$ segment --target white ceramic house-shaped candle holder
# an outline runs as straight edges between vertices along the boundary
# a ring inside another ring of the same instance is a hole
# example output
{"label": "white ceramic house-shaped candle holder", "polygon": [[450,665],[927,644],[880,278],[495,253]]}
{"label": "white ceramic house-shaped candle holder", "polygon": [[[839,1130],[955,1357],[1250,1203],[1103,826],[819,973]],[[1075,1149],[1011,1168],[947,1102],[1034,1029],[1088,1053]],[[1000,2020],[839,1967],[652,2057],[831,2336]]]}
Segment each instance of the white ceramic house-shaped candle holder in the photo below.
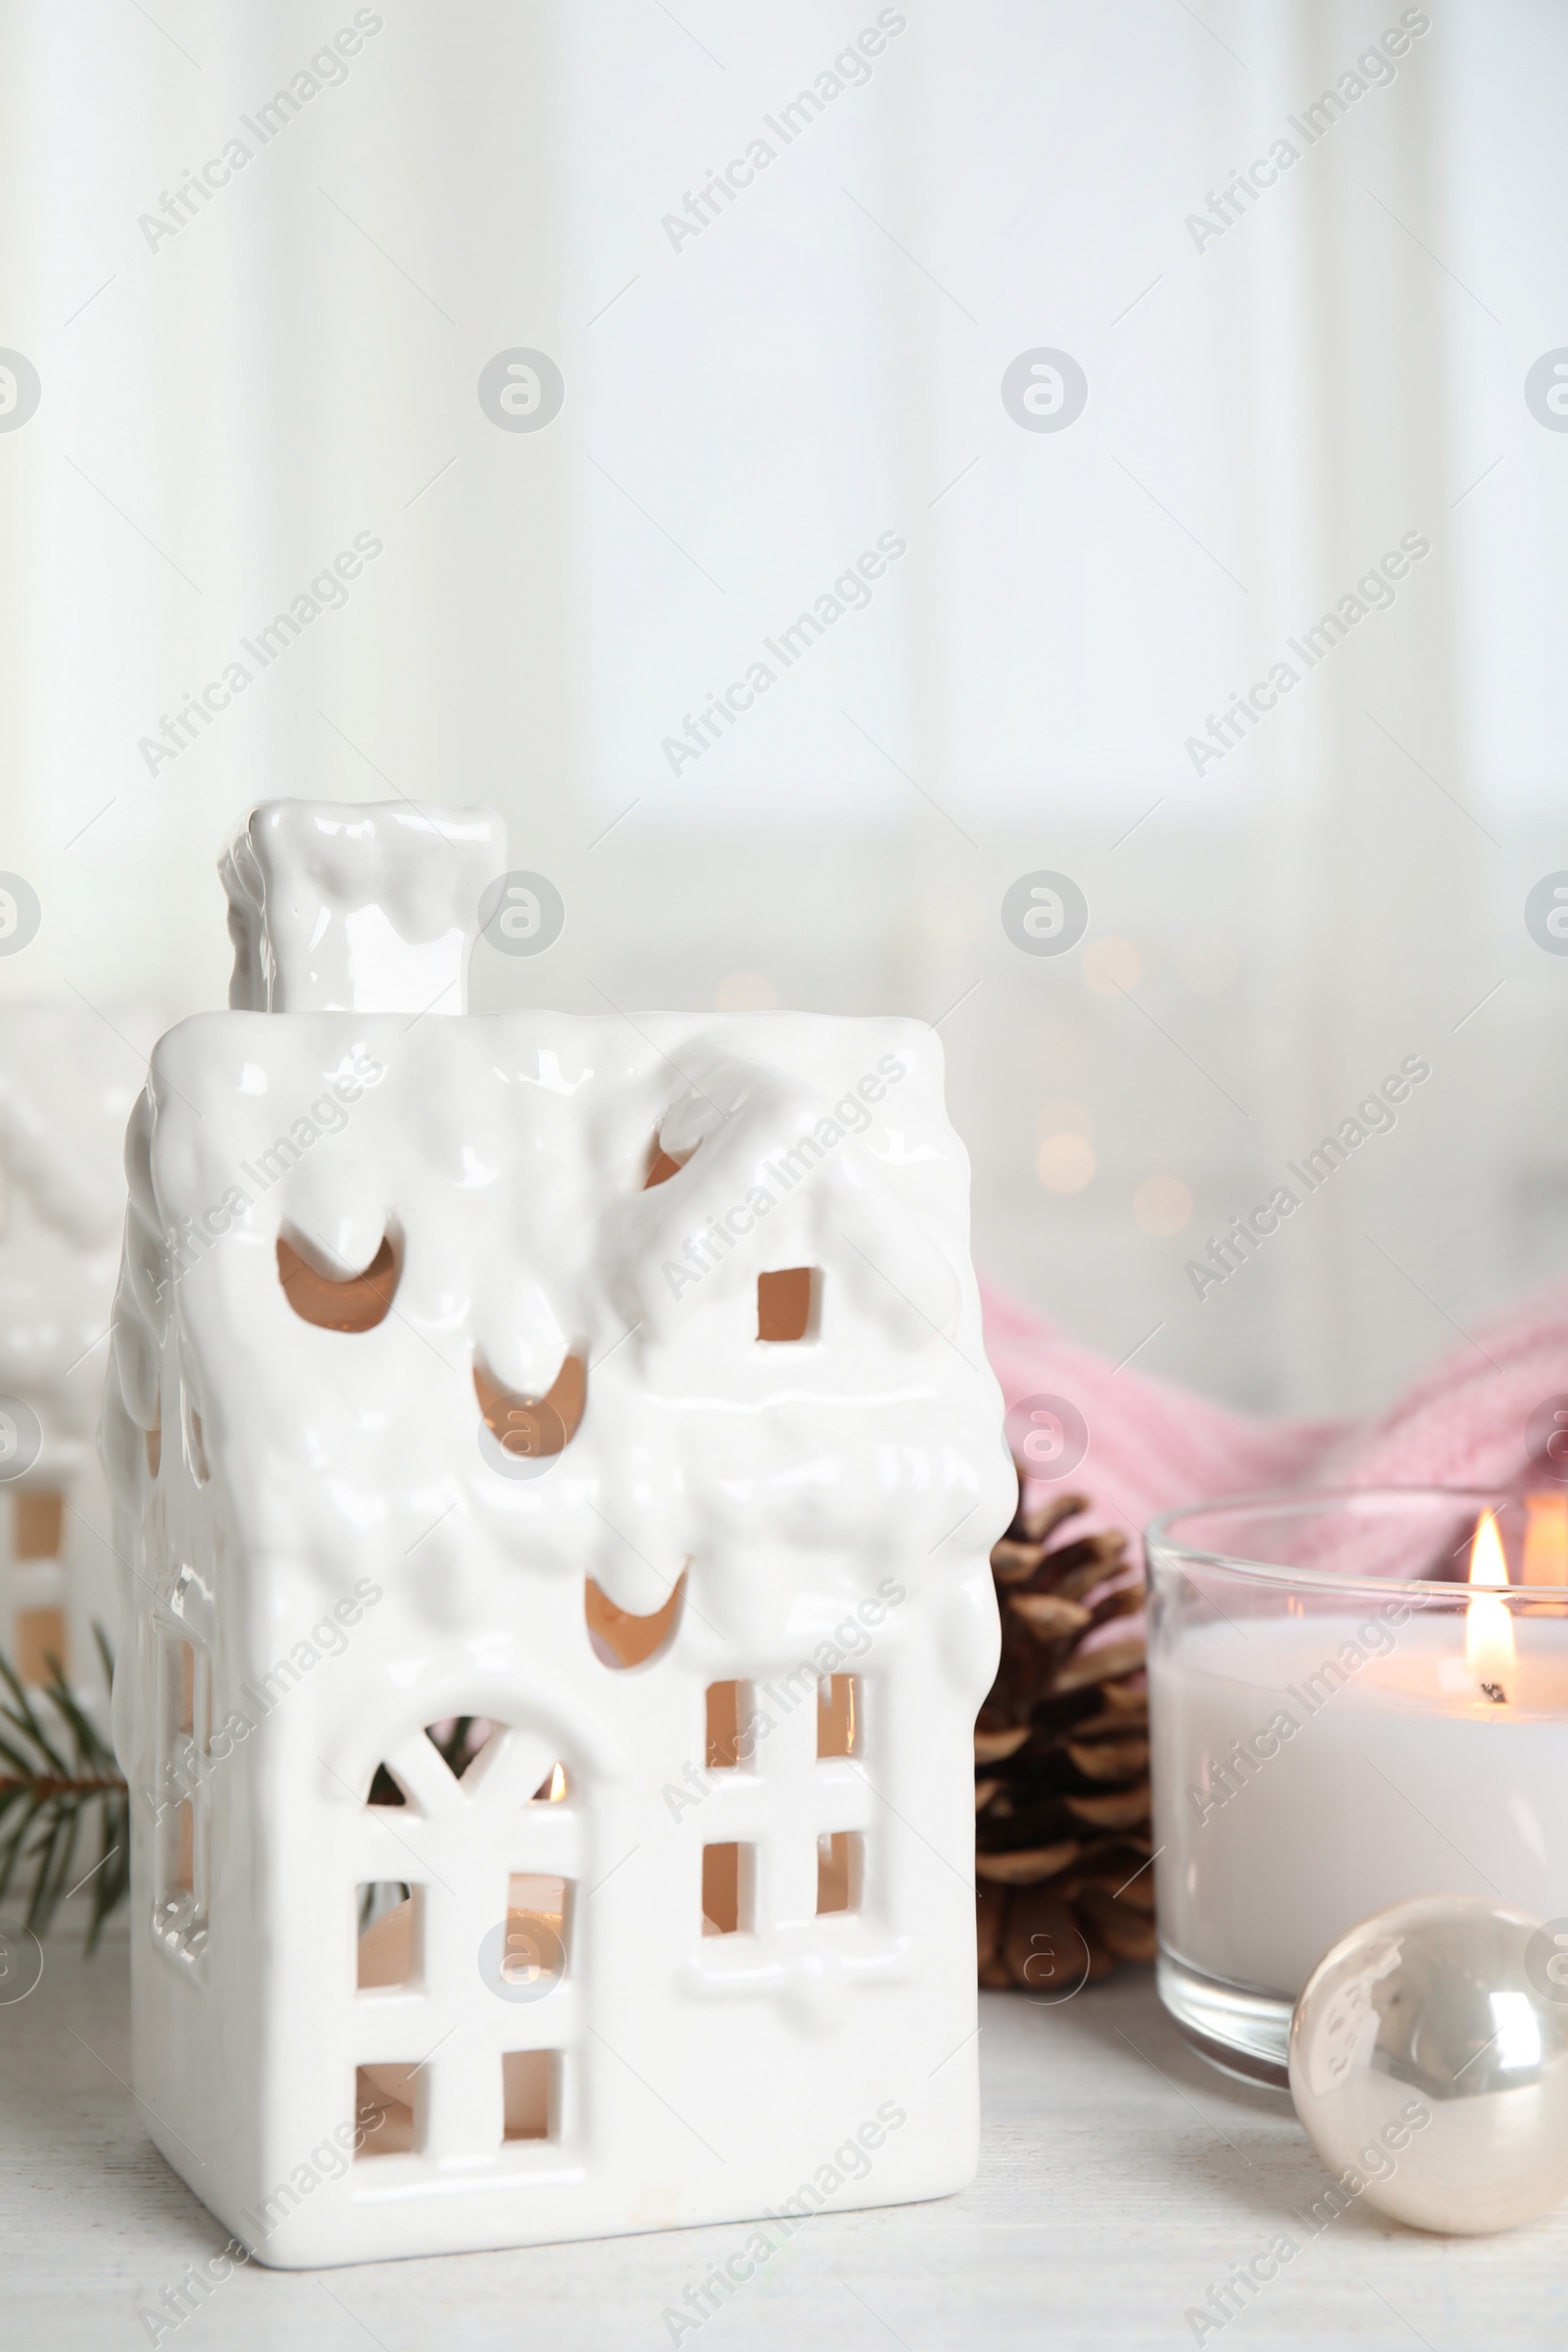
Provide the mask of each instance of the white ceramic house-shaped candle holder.
{"label": "white ceramic house-shaped candle holder", "polygon": [[0,1011],[0,1644],[26,1686],[46,1683],[50,1658],[59,1658],[78,1699],[105,1720],[109,1697],[93,1628],[113,1639],[118,1615],[110,1503],[93,1441],[124,1211],[123,1131],[135,1089],[127,1045],[94,1014],[45,1005],[17,1005]]}
{"label": "white ceramic house-shaped candle holder", "polygon": [[133,1566],[115,1729],[133,1797],[135,2085],[159,2148],[216,2214],[266,2262],[292,2268],[930,2197],[970,2179],[978,2141],[971,1728],[1000,1647],[988,1552],[1015,1498],[967,1250],[967,1160],[944,1113],[938,1039],[908,1020],[462,1012],[481,893],[506,867],[501,823],[487,812],[274,804],[259,810],[225,865],[238,956],[229,1013],[192,1018],[161,1040],[126,1147],[132,1190],[103,1437]]}

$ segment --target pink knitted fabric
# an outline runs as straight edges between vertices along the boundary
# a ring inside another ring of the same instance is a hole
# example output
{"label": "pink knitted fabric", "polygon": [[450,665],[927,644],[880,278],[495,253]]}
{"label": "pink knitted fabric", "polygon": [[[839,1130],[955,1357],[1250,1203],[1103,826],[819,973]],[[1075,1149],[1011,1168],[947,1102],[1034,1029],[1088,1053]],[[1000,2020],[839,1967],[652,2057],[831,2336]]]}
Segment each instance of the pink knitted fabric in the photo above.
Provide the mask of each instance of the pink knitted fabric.
{"label": "pink knitted fabric", "polygon": [[[1387,1410],[1366,1420],[1266,1420],[1250,1417],[1150,1378],[1128,1365],[1117,1371],[1010,1298],[982,1282],[986,1347],[1009,1409],[1028,1396],[1049,1395],[1068,1399],[1087,1423],[1090,1443],[1082,1466],[1061,1482],[1094,1497],[1088,1524],[1140,1531],[1153,1514],[1178,1504],[1263,1488],[1298,1484],[1480,1486],[1519,1491],[1542,1477],[1540,1421],[1527,1438],[1531,1418],[1555,1396],[1568,1407],[1568,1280],[1549,1285],[1489,1322],[1445,1354]],[[1545,1472],[1558,1484],[1568,1477],[1568,1459]]]}

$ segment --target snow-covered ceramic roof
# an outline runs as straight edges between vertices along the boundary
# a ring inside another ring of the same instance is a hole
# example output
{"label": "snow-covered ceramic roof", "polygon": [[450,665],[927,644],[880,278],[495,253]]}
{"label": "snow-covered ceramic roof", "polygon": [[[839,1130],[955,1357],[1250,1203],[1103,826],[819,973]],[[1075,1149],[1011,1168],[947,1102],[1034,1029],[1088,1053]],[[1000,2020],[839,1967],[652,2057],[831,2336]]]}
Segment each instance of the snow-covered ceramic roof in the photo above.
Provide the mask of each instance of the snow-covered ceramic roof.
{"label": "snow-covered ceramic roof", "polygon": [[[209,1465],[246,1563],[301,1566],[334,1592],[363,1569],[395,1572],[429,1620],[457,1626],[482,1564],[592,1574],[622,1607],[653,1610],[689,1560],[693,1607],[720,1559],[786,1607],[793,1591],[861,1592],[875,1561],[916,1582],[957,1561],[942,1541],[973,1509],[986,1538],[1005,1519],[1011,1491],[968,1252],[967,1159],[943,1108],[940,1041],[915,1022],[793,1015],[585,1017],[532,1012],[434,1021],[386,1014],[228,1012],[189,1019],[161,1041],[126,1147],[132,1196],[106,1415],[106,1453],[121,1493],[139,1511],[140,1437],[156,1418],[170,1318]],[[474,1372],[523,1396],[542,1396],[573,1353],[587,1365],[586,1411],[563,1453],[516,1476],[484,1446]],[[324,1330],[294,1312],[279,1276],[280,1237],[319,1269],[355,1273],[389,1240],[399,1271],[391,1311],[368,1331]],[[761,1272],[806,1266],[822,1270],[818,1335],[801,1344],[759,1342],[757,1285]],[[679,1170],[647,1187],[655,1142]]]}

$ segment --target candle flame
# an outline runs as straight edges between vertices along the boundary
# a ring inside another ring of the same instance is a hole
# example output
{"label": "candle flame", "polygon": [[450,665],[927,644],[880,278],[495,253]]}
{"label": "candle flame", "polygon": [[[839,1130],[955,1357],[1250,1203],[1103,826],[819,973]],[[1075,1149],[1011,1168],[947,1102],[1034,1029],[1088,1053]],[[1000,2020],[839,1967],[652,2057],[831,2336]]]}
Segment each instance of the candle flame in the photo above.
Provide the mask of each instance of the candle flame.
{"label": "candle flame", "polygon": [[558,1761],[553,1768],[549,1784],[548,1801],[554,1802],[562,1801],[565,1794],[565,1777],[563,1766]]}
{"label": "candle flame", "polygon": [[1508,1578],[1505,1558],[1494,1513],[1484,1509],[1475,1531],[1469,1565],[1470,1599],[1466,1611],[1465,1655],[1467,1669],[1492,1702],[1504,1704],[1517,1662],[1510,1611],[1506,1603],[1485,1588],[1507,1588]]}

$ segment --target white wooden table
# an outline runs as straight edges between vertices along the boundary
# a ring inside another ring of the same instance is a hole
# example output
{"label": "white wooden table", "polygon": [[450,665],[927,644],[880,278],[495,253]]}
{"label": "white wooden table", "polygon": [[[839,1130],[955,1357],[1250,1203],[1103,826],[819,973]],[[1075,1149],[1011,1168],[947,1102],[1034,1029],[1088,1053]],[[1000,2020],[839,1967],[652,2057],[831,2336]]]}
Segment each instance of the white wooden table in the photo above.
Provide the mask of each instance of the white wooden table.
{"label": "white wooden table", "polygon": [[[980,2179],[967,2193],[940,2203],[811,2219],[768,2269],[680,2343],[714,2352],[765,2346],[783,2352],[982,2352],[985,2347],[1191,2347],[1187,2307],[1284,2230],[1302,2249],[1249,2309],[1203,2341],[1320,2348],[1337,2341],[1446,2352],[1568,2346],[1568,2209],[1507,2238],[1439,2240],[1396,2230],[1353,2209],[1312,2238],[1293,2214],[1320,2194],[1326,2180],[1283,2098],[1229,2082],[1184,2049],[1144,1972],[1129,1972],[1056,2008],[1001,1993],[981,1996],[986,2127]],[[137,2315],[225,2236],[148,2144],[128,2090],[126,1946],[113,1942],[89,1965],[71,1944],[51,1942],[43,1981],[25,2001],[0,2009],[0,2346],[7,2352],[126,2352],[153,2339]],[[748,2234],[740,2227],[303,2274],[241,2270],[162,2343],[214,2352],[657,2352],[674,2339],[662,2315]]]}

